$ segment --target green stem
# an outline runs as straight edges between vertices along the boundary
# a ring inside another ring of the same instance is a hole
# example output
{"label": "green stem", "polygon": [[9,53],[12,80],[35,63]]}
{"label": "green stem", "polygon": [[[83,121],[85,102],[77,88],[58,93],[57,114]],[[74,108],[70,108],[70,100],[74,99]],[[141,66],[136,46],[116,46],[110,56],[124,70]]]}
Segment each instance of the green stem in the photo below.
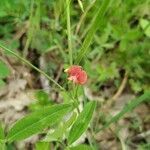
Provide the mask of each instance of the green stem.
{"label": "green stem", "polygon": [[32,0],[31,3],[30,11],[29,24],[29,29],[27,34],[27,38],[23,52],[24,59],[25,57],[26,59],[26,57],[28,53],[28,49],[30,45],[33,35],[34,30],[33,23],[33,10],[34,0]]}
{"label": "green stem", "polygon": [[72,54],[72,48],[71,35],[71,31],[70,18],[70,4],[69,0],[66,0],[67,10],[67,29],[68,39],[68,43],[69,53],[70,65],[74,64],[73,63]]}
{"label": "green stem", "polygon": [[66,147],[66,146],[63,142],[58,140],[57,142],[63,147],[64,150]]}
{"label": "green stem", "polygon": [[11,50],[0,44],[0,47],[6,51],[10,53],[21,60],[23,62],[38,72],[45,76],[45,77],[56,85],[58,86],[56,87],[58,87],[62,90],[66,90],[54,80],[47,74],[43,71],[32,64],[28,61],[22,57],[18,55],[18,54]]}
{"label": "green stem", "polygon": [[73,99],[76,104],[77,104],[77,108],[76,106],[78,114],[80,114],[79,105],[80,103],[78,97],[78,85],[74,85],[73,83]]}

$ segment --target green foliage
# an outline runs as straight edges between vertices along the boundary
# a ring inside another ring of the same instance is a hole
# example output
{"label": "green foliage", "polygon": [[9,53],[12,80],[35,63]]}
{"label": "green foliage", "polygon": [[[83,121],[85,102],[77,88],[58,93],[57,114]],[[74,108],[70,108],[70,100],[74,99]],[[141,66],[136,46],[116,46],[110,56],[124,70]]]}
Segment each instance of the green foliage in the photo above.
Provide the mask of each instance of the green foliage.
{"label": "green foliage", "polygon": [[0,121],[0,148],[1,150],[5,150],[5,136],[3,127]]}
{"label": "green foliage", "polygon": [[37,91],[35,94],[36,99],[38,100],[39,104],[44,105],[46,105],[50,103],[49,96],[46,92],[42,91]]}
{"label": "green foliage", "polygon": [[10,73],[8,68],[6,64],[1,61],[0,62],[0,71],[1,69],[0,74],[0,78],[3,79],[1,78],[6,78],[9,74]]}
{"label": "green foliage", "polygon": [[118,73],[117,66],[116,68],[116,63],[112,63],[108,66],[101,66],[98,68],[97,69],[97,70],[99,74],[99,80],[102,82],[107,81],[109,79],[114,79],[114,78],[119,76]]}
{"label": "green foliage", "polygon": [[146,143],[148,144],[141,144],[139,147],[138,145],[138,150],[148,150],[150,147],[150,143]]}
{"label": "green foliage", "polygon": [[87,103],[84,108],[82,112],[79,115],[77,119],[73,125],[70,131],[68,139],[68,143],[71,144],[77,140],[87,129],[90,122],[92,118],[92,116],[96,106],[96,102],[92,101],[92,102]]}
{"label": "green foliage", "polygon": [[43,30],[40,30],[34,34],[34,37],[32,41],[31,46],[32,48],[36,48],[38,51],[38,52],[42,54],[48,51],[49,47],[51,47],[51,43],[50,36],[48,32],[46,30],[42,29]]}
{"label": "green foliage", "polygon": [[7,66],[7,65],[0,60],[0,87],[3,87],[5,84],[6,83],[2,80],[7,77],[9,77],[7,76],[11,73],[10,72]]}
{"label": "green foliage", "polygon": [[[113,83],[117,81],[119,84],[120,76],[120,71],[124,70],[128,74],[130,82],[129,83],[132,90],[137,93],[150,87],[148,83],[150,79],[149,74],[149,67],[150,63],[149,58],[149,37],[144,35],[146,35],[145,31],[149,31],[149,19],[145,19],[146,15],[150,15],[148,10],[150,9],[147,1],[132,1],[134,2],[125,1],[123,2],[119,0],[115,3],[112,3],[106,17],[104,17],[102,26],[98,28],[97,32],[94,36],[93,44],[89,48],[89,52],[85,61],[86,71],[87,69],[92,81],[92,88],[94,91],[94,85],[102,84],[106,84],[113,81]],[[138,9],[141,13],[139,17]],[[144,26],[148,25],[147,26],[144,31]],[[95,89],[98,89],[96,85]],[[91,60],[92,62],[92,68],[91,65]]]}
{"label": "green foliage", "polygon": [[92,150],[94,149],[89,146],[84,144],[82,144],[74,147],[70,147],[69,150]]}
{"label": "green foliage", "polygon": [[1,78],[0,80],[0,87],[2,87],[6,84],[5,83]]}
{"label": "green foliage", "polygon": [[83,5],[81,1],[82,0],[78,0],[79,5],[82,11],[83,13],[84,11]]}
{"label": "green foliage", "polygon": [[57,127],[54,132],[51,133],[50,131],[46,136],[43,141],[49,142],[54,141],[62,141],[64,136],[67,132],[68,129],[73,123],[76,119],[77,114],[74,112],[70,118],[65,122],[64,122]]}
{"label": "green foliage", "polygon": [[[116,91],[124,77],[127,73],[127,81],[126,90],[138,95],[143,92],[146,92],[142,96],[138,97],[125,106],[119,113],[108,121],[101,130],[105,129],[117,121],[140,104],[148,99],[150,95],[147,91],[150,89],[150,73],[149,75],[150,57],[150,1],[148,0],[99,0],[94,1],[90,0],[84,1],[79,0],[73,1],[68,0],[66,5],[63,0],[51,0],[47,1],[37,0],[0,0],[0,44],[0,52],[10,57],[14,56],[18,58],[33,69],[44,75],[55,85],[61,89],[60,93],[64,103],[68,103],[73,100],[71,93],[73,87],[67,86],[66,77],[62,70],[67,66],[68,68],[69,60],[73,60],[74,64],[81,64],[88,74],[88,81],[87,86],[92,94],[99,95],[101,87],[109,86]],[[90,102],[86,104],[86,98],[82,86],[78,91],[78,95],[84,97],[85,106],[79,116],[74,112],[67,120],[63,118],[73,107],[69,104],[61,104],[50,106],[54,104],[47,93],[40,91],[35,93],[36,103],[29,106],[33,112],[15,123],[8,133],[7,138],[9,142],[24,139],[34,134],[41,133],[44,128],[48,132],[41,142],[36,143],[36,149],[49,149],[50,141],[53,145],[54,141],[61,142],[60,146],[67,144],[63,141],[66,140],[70,145],[74,142],[87,130],[95,108],[95,102]],[[30,58],[31,51],[34,51],[45,60],[45,66],[46,74],[25,58]],[[5,86],[5,80],[10,74],[8,67],[3,61],[0,61],[0,87]],[[78,145],[75,147],[66,147],[72,149],[92,149],[87,145]],[[0,126],[0,146],[4,147],[4,141],[3,130]],[[145,150],[150,145],[142,144],[139,149]],[[55,77],[60,74],[58,82],[55,81]],[[70,56],[68,56],[68,47],[70,47]],[[106,113],[102,116],[106,122]],[[136,121],[134,128],[139,127]],[[11,144],[8,149],[13,149]],[[59,70],[60,66],[64,68]],[[56,89],[51,85],[52,89]],[[54,131],[50,132],[52,128]]]}
{"label": "green foliage", "polygon": [[143,29],[146,36],[150,37],[150,21],[149,21],[145,19],[141,19],[140,22],[140,24],[142,28]]}
{"label": "green foliage", "polygon": [[144,94],[139,97],[132,100],[126,105],[125,105],[121,111],[116,115],[109,120],[100,130],[100,131],[108,127],[113,123],[116,122],[121,118],[128,112],[130,112],[136,107],[143,102],[148,101],[149,101],[150,96],[150,92],[145,92]]}
{"label": "green foliage", "polygon": [[36,144],[36,150],[49,150],[50,148],[50,144],[46,142],[39,142],[37,143]]}
{"label": "green foliage", "polygon": [[106,12],[107,11],[110,4],[112,0],[104,0],[102,4],[100,8],[99,6],[99,10],[98,8],[96,13],[95,11],[96,16],[91,24],[91,26],[88,32],[87,36],[86,36],[80,51],[78,55],[77,56],[76,61],[75,59],[75,64],[79,64],[82,59],[87,53],[89,47],[91,43],[93,37],[98,27],[101,26],[104,16]]}
{"label": "green foliage", "polygon": [[3,128],[1,122],[0,125],[0,140],[3,140],[4,138],[4,133]]}
{"label": "green foliage", "polygon": [[[90,71],[89,76],[92,83],[92,88],[98,89],[96,84],[107,84],[110,80],[114,80],[120,83],[120,70],[125,70],[128,74],[130,81],[129,83],[132,90],[137,93],[150,87],[148,83],[149,79],[149,74],[147,73],[149,70],[149,18],[150,14],[149,13],[150,6],[148,0],[142,1],[143,0],[124,1],[118,0],[113,3],[110,1],[97,1],[93,4],[89,1],[83,1],[85,2],[78,1],[77,5],[70,4],[70,11],[72,37],[73,60],[76,64],[84,57],[85,62],[86,70]],[[14,40],[13,35],[17,27],[19,31],[26,21],[31,22],[31,26],[27,30],[27,37],[25,36],[23,40],[29,39],[29,49],[36,49],[40,54],[51,53],[53,52],[54,56],[59,58],[60,62],[70,63],[69,62],[66,49],[67,45],[66,24],[66,17],[65,17],[67,5],[60,0],[56,1],[34,1],[33,14],[31,8],[32,1],[21,1],[15,0],[11,1],[5,0],[5,2],[0,5],[0,33],[1,39],[9,48],[14,49],[18,48],[21,44],[19,40]],[[75,27],[80,20],[82,6],[84,8],[84,12],[82,12],[85,16],[83,20],[81,19],[80,31],[78,35],[74,34]],[[86,12],[87,6],[91,6],[91,10]],[[51,62],[50,66],[58,65],[54,62]],[[94,63],[95,70],[90,66]],[[47,70],[52,70],[48,65],[47,66]],[[53,15],[49,15],[50,11]],[[83,38],[85,39],[83,43],[82,42]],[[53,76],[53,70],[51,74]],[[4,83],[0,81],[2,85]]]}
{"label": "green foliage", "polygon": [[29,107],[30,110],[33,111],[37,110],[45,106],[50,106],[54,104],[54,103],[51,98],[50,98],[48,93],[42,90],[37,90],[35,93],[35,99],[34,103],[30,104]]}
{"label": "green foliage", "polygon": [[71,110],[72,106],[72,104],[59,104],[61,105],[49,106],[45,107],[28,115],[17,122],[13,125],[9,132],[7,136],[8,141],[11,142],[15,140],[19,140],[24,139],[32,135],[40,132],[47,127],[51,126],[52,125],[62,118],[65,114]]}

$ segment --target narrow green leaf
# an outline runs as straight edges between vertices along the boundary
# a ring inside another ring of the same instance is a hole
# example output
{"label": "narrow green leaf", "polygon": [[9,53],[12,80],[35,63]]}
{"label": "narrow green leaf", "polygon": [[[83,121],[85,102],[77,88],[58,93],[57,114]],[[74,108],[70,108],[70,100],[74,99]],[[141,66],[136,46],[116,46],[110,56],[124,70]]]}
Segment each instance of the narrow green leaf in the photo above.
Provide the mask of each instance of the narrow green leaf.
{"label": "narrow green leaf", "polygon": [[83,13],[84,11],[83,5],[81,1],[82,0],[78,0],[78,3],[82,11]]}
{"label": "narrow green leaf", "polygon": [[38,133],[44,129],[44,128],[48,127],[53,124],[55,123],[64,116],[67,112],[71,110],[72,106],[72,104],[58,104],[60,105],[48,106],[43,108],[38,110],[39,111],[34,112],[23,118],[17,122],[16,123],[10,130],[7,137],[8,141],[11,142],[15,140],[19,140],[24,139],[36,133]]}
{"label": "narrow green leaf", "polygon": [[83,110],[79,115],[77,119],[73,125],[70,131],[68,139],[68,143],[71,144],[77,140],[87,129],[91,119],[96,106],[96,102],[94,101],[90,101],[92,102],[87,103]]}
{"label": "narrow green leaf", "polygon": [[146,92],[141,96],[132,100],[130,101],[132,102],[130,102],[126,105],[124,107],[121,112],[120,112],[112,118],[111,117],[110,121],[107,122],[99,131],[100,131],[108,127],[113,123],[116,122],[126,114],[126,113],[131,111],[136,107],[143,102],[147,100],[150,100],[150,92]]}
{"label": "narrow green leaf", "polygon": [[79,64],[83,57],[87,54],[88,50],[89,47],[91,43],[95,33],[98,28],[99,27],[100,27],[103,22],[103,18],[108,9],[110,4],[112,0],[103,0],[103,2],[101,6],[99,8],[96,13],[96,15],[92,23],[87,35],[86,36],[81,48],[79,54],[78,53],[77,57],[75,61],[75,64]]}

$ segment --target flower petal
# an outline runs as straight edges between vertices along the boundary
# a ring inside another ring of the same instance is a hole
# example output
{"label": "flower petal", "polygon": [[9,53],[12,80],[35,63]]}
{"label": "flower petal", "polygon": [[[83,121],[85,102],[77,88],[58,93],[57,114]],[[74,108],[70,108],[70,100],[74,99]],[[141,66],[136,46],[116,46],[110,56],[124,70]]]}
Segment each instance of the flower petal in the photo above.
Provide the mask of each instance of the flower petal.
{"label": "flower petal", "polygon": [[87,81],[87,75],[85,71],[83,69],[79,74],[77,79],[80,85],[81,84],[85,84]]}
{"label": "flower petal", "polygon": [[81,66],[74,65],[69,68],[64,71],[69,75],[68,80],[70,80],[77,84],[83,85],[84,84],[87,82],[87,75],[85,71],[83,70]]}
{"label": "flower petal", "polygon": [[80,66],[75,65],[71,66],[71,67],[67,69],[67,73],[72,76],[76,75],[77,73],[78,75],[78,71],[79,73],[82,69],[82,67]]}

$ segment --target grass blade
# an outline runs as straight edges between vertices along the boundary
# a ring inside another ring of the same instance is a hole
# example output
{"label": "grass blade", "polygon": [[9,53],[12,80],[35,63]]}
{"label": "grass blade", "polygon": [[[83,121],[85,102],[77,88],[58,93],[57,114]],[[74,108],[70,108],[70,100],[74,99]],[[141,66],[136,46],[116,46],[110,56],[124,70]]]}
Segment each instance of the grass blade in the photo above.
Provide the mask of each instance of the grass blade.
{"label": "grass blade", "polygon": [[73,61],[72,56],[72,41],[71,43],[72,39],[71,32],[71,28],[70,15],[70,1],[68,0],[66,0],[67,12],[67,28],[68,40],[68,44],[69,54],[70,64],[71,66]]}
{"label": "grass blade", "polygon": [[79,54],[78,53],[77,57],[75,61],[75,64],[79,64],[84,56],[87,54],[89,46],[90,46],[91,42],[96,31],[98,27],[102,24],[103,20],[103,18],[108,9],[110,4],[112,0],[103,0],[103,2],[101,6],[97,11],[97,13],[92,23],[87,35],[86,36],[81,48]]}
{"label": "grass blade", "polygon": [[117,121],[125,115],[126,113],[131,111],[136,107],[143,102],[147,100],[150,100],[150,92],[145,92],[144,94],[139,97],[132,100],[131,99],[131,103],[130,101],[127,105],[123,106],[125,107],[121,110],[123,111],[121,111],[107,122],[99,131],[100,131],[108,127],[113,123]]}

